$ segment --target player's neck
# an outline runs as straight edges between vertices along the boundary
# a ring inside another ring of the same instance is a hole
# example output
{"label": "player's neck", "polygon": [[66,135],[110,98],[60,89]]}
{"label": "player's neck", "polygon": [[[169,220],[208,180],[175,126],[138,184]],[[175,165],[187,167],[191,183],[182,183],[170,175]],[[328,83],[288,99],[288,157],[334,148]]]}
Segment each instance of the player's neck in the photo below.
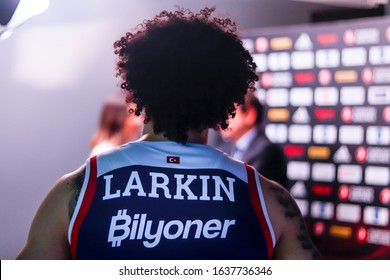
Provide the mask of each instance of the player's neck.
{"label": "player's neck", "polygon": [[[144,125],[143,129],[142,136],[139,141],[173,141],[160,134],[155,134],[153,130],[153,126],[152,122],[148,122],[150,123]],[[188,134],[188,143],[207,144],[208,129],[207,131],[207,129],[199,133],[199,132],[195,131],[189,131]]]}

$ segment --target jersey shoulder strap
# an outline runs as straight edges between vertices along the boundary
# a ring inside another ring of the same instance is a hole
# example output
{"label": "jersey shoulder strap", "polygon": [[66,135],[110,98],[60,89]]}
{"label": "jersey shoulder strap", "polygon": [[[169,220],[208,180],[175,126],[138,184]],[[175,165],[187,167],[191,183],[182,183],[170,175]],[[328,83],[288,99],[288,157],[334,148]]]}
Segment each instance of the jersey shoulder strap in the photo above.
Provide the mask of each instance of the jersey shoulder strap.
{"label": "jersey shoulder strap", "polygon": [[246,163],[244,163],[247,171],[248,183],[249,193],[252,204],[253,207],[258,220],[263,230],[266,242],[269,259],[272,259],[273,251],[275,244],[275,235],[272,224],[270,220],[266,206],[262,189],[258,175],[254,168]]}
{"label": "jersey shoulder strap", "polygon": [[97,170],[97,165],[96,156],[95,156],[86,161],[85,177],[74,212],[71,219],[68,232],[68,238],[70,245],[72,258],[75,259],[76,257],[76,252],[79,229],[92,203],[95,193],[96,188]]}

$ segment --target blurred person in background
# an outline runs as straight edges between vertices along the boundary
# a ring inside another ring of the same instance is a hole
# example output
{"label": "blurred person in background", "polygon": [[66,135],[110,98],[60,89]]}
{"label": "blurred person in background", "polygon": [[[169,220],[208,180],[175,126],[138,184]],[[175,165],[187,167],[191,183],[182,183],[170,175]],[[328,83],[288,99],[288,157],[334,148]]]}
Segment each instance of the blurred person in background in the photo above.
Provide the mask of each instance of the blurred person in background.
{"label": "blurred person in background", "polygon": [[128,100],[135,104],[134,114],[145,118],[143,135],[140,140],[123,145],[111,151],[88,159],[85,165],[61,178],[54,186],[42,204],[33,221],[26,244],[19,255],[19,259],[168,259],[312,259],[320,256],[311,242],[298,207],[288,192],[276,182],[268,180],[255,171],[253,167],[231,158],[223,152],[207,145],[208,129],[218,126],[225,130],[236,109],[235,104],[243,104],[245,94],[257,79],[255,63],[237,35],[235,23],[231,19],[212,16],[215,8],[205,8],[196,13],[179,8],[173,12],[163,11],[150,20],[143,21],[135,31],[127,33],[113,45],[118,56],[117,74],[122,80],[121,87],[127,92]]}
{"label": "blurred person in background", "polygon": [[105,101],[101,109],[98,127],[91,141],[91,156],[104,152],[109,151],[116,147],[131,141],[137,140],[141,136],[142,118],[128,113],[128,107],[122,94],[113,94]]}
{"label": "blurred person in background", "polygon": [[234,158],[245,162],[254,167],[257,171],[268,179],[273,180],[286,187],[288,182],[287,175],[287,161],[282,149],[277,145],[273,143],[266,137],[262,125],[264,112],[263,106],[253,91],[249,91],[246,95],[245,99],[245,103],[237,107],[236,113],[235,117],[229,120],[229,128],[224,130],[219,130],[220,134],[211,131],[208,143],[213,146],[225,152]]}

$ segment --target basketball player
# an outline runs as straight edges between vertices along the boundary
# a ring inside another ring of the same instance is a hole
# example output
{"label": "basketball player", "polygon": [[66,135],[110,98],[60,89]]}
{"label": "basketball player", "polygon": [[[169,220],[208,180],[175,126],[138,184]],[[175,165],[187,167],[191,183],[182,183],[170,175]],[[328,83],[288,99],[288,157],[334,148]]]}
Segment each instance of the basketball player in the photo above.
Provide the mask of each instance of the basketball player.
{"label": "basketball player", "polygon": [[145,118],[144,136],[140,141],[128,143],[109,152],[91,158],[78,170],[61,178],[54,186],[40,207],[32,223],[27,242],[17,258],[24,259],[282,259],[311,259],[320,257],[309,237],[299,210],[295,202],[283,187],[262,177],[250,166],[206,145],[208,129],[219,126],[226,130],[230,118],[234,117],[236,106],[244,103],[244,95],[257,79],[255,64],[237,36],[235,24],[228,18],[223,19],[212,16],[214,8],[204,8],[198,14],[182,9],[171,12],[164,11],[149,21],[145,21],[132,33],[128,33],[114,44],[115,52],[118,56],[117,75],[122,78],[121,86],[127,93],[127,101],[135,104],[134,114]]}

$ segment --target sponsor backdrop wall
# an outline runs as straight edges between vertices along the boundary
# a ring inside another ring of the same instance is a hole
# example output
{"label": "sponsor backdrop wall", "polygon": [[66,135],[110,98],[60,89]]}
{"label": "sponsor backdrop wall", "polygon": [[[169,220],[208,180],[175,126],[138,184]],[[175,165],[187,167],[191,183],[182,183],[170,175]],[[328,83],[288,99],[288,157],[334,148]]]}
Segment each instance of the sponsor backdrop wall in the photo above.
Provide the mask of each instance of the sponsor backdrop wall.
{"label": "sponsor backdrop wall", "polygon": [[325,258],[338,259],[373,259],[390,258],[390,228],[389,217],[390,195],[390,174],[389,170],[390,156],[390,17],[377,19],[348,21],[329,24],[305,25],[288,28],[280,28],[249,30],[244,37],[245,46],[250,50],[259,68],[258,96],[266,103],[266,118],[265,131],[270,140],[283,146],[288,162],[289,188],[306,220],[310,234]]}

